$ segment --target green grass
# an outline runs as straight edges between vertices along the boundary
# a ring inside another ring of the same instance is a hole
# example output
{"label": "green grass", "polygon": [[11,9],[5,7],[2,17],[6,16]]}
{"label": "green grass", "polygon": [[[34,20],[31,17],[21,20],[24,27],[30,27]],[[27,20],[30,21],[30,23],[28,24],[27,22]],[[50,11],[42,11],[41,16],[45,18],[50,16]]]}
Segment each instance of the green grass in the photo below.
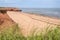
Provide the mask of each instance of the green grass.
{"label": "green grass", "polygon": [[19,27],[18,26],[18,25],[14,26],[13,26],[7,29],[4,29],[0,34],[0,40],[60,40],[60,27],[56,27],[55,29],[51,30],[46,30],[46,32],[44,36],[41,32],[40,35],[36,35],[35,37],[33,32],[32,35],[27,37],[24,37],[20,31],[21,31]]}

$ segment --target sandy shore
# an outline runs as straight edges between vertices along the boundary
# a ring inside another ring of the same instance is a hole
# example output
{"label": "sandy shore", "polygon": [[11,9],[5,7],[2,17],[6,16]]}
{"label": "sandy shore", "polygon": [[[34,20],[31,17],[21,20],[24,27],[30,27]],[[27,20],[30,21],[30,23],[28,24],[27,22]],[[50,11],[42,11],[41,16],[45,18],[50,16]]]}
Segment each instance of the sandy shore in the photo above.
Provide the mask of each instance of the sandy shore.
{"label": "sandy shore", "polygon": [[33,31],[34,29],[36,35],[40,30],[40,32],[45,31],[46,28],[51,29],[49,28],[57,27],[55,26],[60,25],[60,19],[52,18],[45,16],[43,16],[39,15],[41,16],[38,15],[25,13],[23,12],[18,12],[8,11],[7,13],[12,20],[18,24],[22,31],[22,34],[25,36],[30,35]]}

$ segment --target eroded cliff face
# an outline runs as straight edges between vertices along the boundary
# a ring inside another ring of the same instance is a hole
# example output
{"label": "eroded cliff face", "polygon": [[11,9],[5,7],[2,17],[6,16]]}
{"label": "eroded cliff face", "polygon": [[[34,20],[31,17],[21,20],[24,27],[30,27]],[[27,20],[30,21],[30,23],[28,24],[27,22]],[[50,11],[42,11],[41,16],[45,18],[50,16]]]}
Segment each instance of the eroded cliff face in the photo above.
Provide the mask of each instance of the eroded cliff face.
{"label": "eroded cliff face", "polygon": [[2,29],[10,27],[12,25],[16,25],[16,23],[7,15],[7,11],[21,11],[19,9],[15,8],[0,8],[0,30],[4,30]]}
{"label": "eroded cliff face", "polygon": [[1,31],[5,28],[7,28],[13,25],[15,25],[15,22],[6,14],[4,14],[0,13],[0,31]]}

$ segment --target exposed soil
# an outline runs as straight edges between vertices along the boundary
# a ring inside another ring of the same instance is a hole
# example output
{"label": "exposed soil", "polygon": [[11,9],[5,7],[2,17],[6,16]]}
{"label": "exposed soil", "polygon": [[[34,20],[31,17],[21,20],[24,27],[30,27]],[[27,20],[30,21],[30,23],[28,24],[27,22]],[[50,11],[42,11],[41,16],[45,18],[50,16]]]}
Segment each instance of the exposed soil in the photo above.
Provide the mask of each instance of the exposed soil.
{"label": "exposed soil", "polygon": [[7,11],[23,11],[17,8],[7,7],[0,7],[0,30],[4,30],[2,29],[7,28],[12,25],[13,25],[17,24],[7,15]]}
{"label": "exposed soil", "polygon": [[10,26],[15,24],[15,23],[6,13],[4,14],[0,13],[0,30],[3,30],[5,28],[11,27]]}

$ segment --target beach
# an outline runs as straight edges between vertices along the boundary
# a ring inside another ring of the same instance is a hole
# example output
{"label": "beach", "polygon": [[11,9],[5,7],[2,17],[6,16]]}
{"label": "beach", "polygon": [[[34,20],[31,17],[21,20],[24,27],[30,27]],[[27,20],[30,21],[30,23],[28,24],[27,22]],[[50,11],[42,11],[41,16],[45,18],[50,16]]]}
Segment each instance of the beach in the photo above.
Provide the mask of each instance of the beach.
{"label": "beach", "polygon": [[45,16],[32,14],[21,12],[8,11],[7,12],[8,16],[15,22],[18,24],[21,29],[22,34],[25,36],[29,35],[34,31],[32,30],[36,30],[35,33],[36,34],[38,34],[40,32],[45,31],[46,28],[50,29],[55,28],[55,27],[60,25],[60,19],[48,17],[49,16]]}

